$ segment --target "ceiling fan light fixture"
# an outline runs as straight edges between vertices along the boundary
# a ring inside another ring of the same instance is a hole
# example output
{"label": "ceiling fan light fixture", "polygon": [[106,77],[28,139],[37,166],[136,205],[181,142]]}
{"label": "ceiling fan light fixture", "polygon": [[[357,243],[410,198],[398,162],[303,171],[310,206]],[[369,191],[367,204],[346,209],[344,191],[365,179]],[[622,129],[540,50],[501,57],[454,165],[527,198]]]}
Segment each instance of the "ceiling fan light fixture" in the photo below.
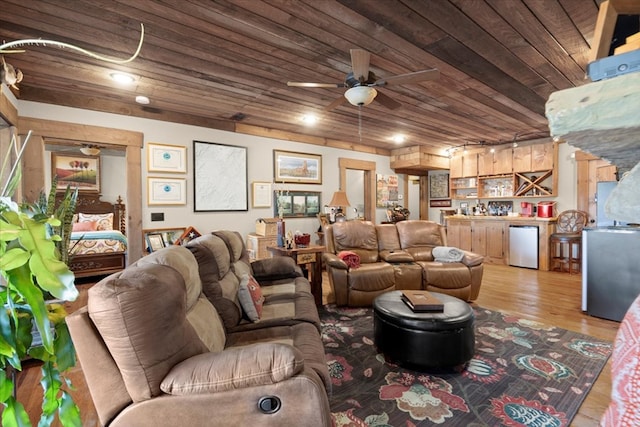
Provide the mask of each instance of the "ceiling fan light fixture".
{"label": "ceiling fan light fixture", "polygon": [[367,86],[358,86],[350,88],[346,91],[344,95],[347,100],[351,104],[355,106],[367,106],[373,101],[377,94],[377,92],[374,88]]}
{"label": "ceiling fan light fixture", "polygon": [[85,155],[92,156],[96,156],[100,154],[100,150],[98,147],[90,145],[85,145],[80,148],[81,153]]}

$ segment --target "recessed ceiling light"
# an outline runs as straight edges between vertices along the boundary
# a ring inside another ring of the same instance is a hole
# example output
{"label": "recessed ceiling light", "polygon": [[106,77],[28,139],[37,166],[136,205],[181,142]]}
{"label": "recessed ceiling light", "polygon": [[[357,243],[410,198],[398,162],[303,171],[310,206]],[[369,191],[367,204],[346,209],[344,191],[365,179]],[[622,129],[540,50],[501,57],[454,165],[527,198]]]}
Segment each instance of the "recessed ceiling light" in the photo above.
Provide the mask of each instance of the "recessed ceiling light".
{"label": "recessed ceiling light", "polygon": [[135,99],[136,102],[143,105],[147,105],[150,103],[150,99],[148,97],[140,95],[137,95]]}
{"label": "recessed ceiling light", "polygon": [[397,143],[398,144],[405,142],[406,139],[405,135],[400,134],[396,134],[391,138],[393,142]]}
{"label": "recessed ceiling light", "polygon": [[318,120],[317,116],[310,114],[309,114],[301,117],[301,119],[305,124],[310,125],[314,125]]}
{"label": "recessed ceiling light", "polygon": [[132,76],[124,73],[117,72],[115,72],[110,74],[111,78],[118,83],[123,84],[132,84],[135,80],[136,79]]}

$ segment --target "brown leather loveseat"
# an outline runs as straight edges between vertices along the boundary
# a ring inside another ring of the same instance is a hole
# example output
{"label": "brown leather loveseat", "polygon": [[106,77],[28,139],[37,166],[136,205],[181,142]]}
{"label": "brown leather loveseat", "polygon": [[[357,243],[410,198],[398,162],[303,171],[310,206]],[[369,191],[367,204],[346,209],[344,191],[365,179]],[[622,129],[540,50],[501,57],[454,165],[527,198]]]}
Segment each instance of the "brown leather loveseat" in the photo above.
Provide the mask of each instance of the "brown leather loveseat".
{"label": "brown leather loveseat", "polygon": [[[367,221],[350,221],[332,224],[325,228],[325,241],[328,249],[323,255],[329,279],[335,293],[337,306],[370,306],[377,295],[394,290],[419,289],[443,293],[468,301],[476,299],[479,293],[483,270],[483,257],[467,251],[462,251],[464,255],[459,262],[441,262],[434,260],[433,249],[447,247],[446,229],[436,222],[419,220],[409,220],[390,224],[377,224]],[[350,253],[356,254],[359,259],[359,267],[351,266],[340,257]]]}
{"label": "brown leather loveseat", "polygon": [[[255,269],[247,262],[241,237],[234,232],[223,232],[216,235],[205,235],[189,243],[189,247],[175,246],[162,249],[139,260],[121,272],[109,276],[90,288],[87,306],[66,318],[101,424],[113,426],[230,426],[251,425],[270,426],[299,425],[301,419],[305,425],[327,427],[331,425],[328,395],[330,380],[319,330],[319,320],[308,281],[299,275],[299,269],[291,259],[283,257],[257,264]],[[244,318],[236,294],[247,273],[262,277],[265,300],[261,319],[254,323]]]}

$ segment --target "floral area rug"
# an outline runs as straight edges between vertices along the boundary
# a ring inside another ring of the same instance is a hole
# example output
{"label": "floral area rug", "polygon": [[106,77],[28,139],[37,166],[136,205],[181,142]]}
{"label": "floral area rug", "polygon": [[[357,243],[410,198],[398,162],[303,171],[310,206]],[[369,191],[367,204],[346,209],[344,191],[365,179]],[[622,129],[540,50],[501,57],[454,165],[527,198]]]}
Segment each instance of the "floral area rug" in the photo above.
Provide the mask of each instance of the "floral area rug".
{"label": "floral area rug", "polygon": [[605,364],[612,350],[612,344],[584,335],[482,308],[475,307],[475,355],[466,366],[447,370],[420,372],[401,368],[377,352],[373,340],[373,309],[338,308],[330,304],[321,309],[322,332],[328,366],[333,385],[330,401],[334,426],[383,426],[404,427],[433,425],[454,426],[568,426]]}

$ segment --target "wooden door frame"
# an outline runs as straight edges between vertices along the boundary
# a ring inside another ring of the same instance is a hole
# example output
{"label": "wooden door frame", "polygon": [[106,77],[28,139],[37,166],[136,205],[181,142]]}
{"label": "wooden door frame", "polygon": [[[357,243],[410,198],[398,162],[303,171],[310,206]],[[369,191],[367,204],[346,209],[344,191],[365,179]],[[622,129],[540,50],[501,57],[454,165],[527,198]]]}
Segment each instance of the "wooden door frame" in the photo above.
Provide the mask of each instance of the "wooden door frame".
{"label": "wooden door frame", "polygon": [[342,191],[346,191],[346,180],[347,169],[364,171],[364,219],[376,222],[375,211],[376,208],[375,203],[375,179],[376,163],[372,161],[368,161],[345,158],[338,158],[340,174],[339,179],[339,189]]}
{"label": "wooden door frame", "polygon": [[36,200],[45,182],[44,172],[45,158],[45,139],[51,138],[81,141],[87,143],[124,147],[126,159],[126,169],[127,185],[125,201],[126,205],[128,246],[127,255],[128,264],[137,261],[143,254],[142,239],[136,237],[142,235],[142,190],[141,155],[143,144],[143,133],[103,127],[25,117],[19,117],[18,129],[21,135],[25,135],[31,130],[32,135],[24,153],[23,162],[23,180],[22,184],[24,197],[28,200]]}

